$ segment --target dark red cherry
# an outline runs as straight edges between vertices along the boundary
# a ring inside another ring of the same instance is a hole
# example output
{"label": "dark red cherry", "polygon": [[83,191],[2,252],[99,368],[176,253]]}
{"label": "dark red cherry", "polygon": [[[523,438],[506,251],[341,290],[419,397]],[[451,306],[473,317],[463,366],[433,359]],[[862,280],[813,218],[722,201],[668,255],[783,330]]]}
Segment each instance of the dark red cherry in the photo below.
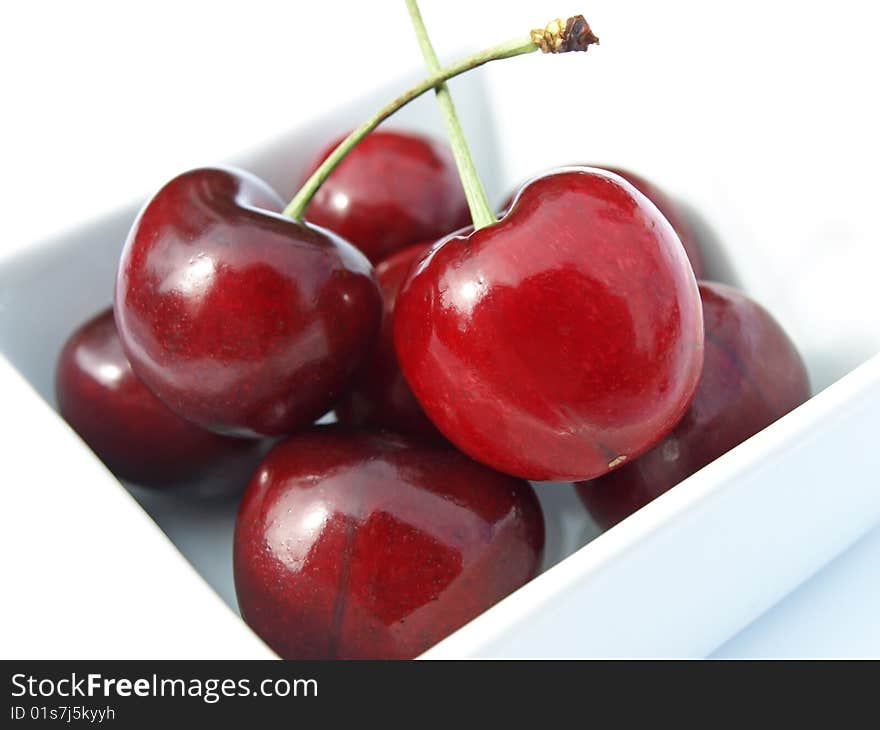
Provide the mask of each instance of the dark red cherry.
{"label": "dark red cherry", "polygon": [[530,479],[567,481],[595,477],[644,452],[671,430],[685,412],[696,387],[702,363],[703,333],[700,301],[694,275],[675,232],[649,201],[622,178],[598,169],[570,168],[538,177],[525,186],[500,222],[469,235],[452,235],[421,260],[399,294],[395,314],[395,345],[402,371],[429,418],[448,439],[473,458],[503,472]]}
{"label": "dark red cherry", "polygon": [[598,523],[607,529],[810,398],[810,389],[807,371],[794,345],[780,326],[766,310],[738,291],[720,284],[701,282],[700,289],[703,302],[705,329],[705,363],[696,395],[684,418],[667,437],[651,450],[631,463],[599,479],[578,485],[579,494]]}
{"label": "dark red cherry", "polygon": [[[687,217],[681,210],[678,204],[658,186],[639,175],[628,170],[616,167],[606,166],[595,166],[596,168],[610,171],[624,178],[649,199],[659,210],[677,233],[690,261],[696,277],[699,279],[705,276],[705,269],[701,247],[697,235]],[[505,203],[504,209],[508,209],[514,197],[512,194]]]}
{"label": "dark red cherry", "polygon": [[[359,248],[375,263],[404,246],[427,240],[435,240],[467,224],[470,220],[468,207],[451,152],[447,146],[427,137],[409,132],[379,130],[371,133],[354,149],[329,177],[310,204],[306,215],[309,221],[332,230]],[[323,151],[311,168],[316,168],[338,144],[339,139]]]}
{"label": "dark red cherry", "polygon": [[217,432],[240,435],[281,435],[310,423],[327,411],[370,349],[381,322],[381,296],[369,262],[360,252],[331,232],[280,216],[281,201],[266,184],[245,172],[204,167],[174,178],[147,203],[133,226],[123,252],[116,287],[115,310],[121,338],[135,372],[168,406],[189,420]]}
{"label": "dark red cherry", "polygon": [[393,436],[351,432],[333,426],[297,434],[273,449],[254,474],[241,503],[234,539],[234,570],[236,591],[243,618],[281,657],[293,659],[368,658],[405,659],[415,657],[531,579],[539,568],[544,538],[543,517],[536,497],[529,484],[481,466],[453,449]]}
{"label": "dark red cherry", "polygon": [[61,351],[56,368],[56,397],[61,414],[106,465],[121,479],[156,487],[188,486],[198,483],[209,484],[214,491],[224,492],[227,487],[244,487],[260,456],[259,442],[220,436],[204,430],[174,414],[134,375],[120,343],[111,310],[108,309],[83,325],[72,334]]}
{"label": "dark red cherry", "polygon": [[376,265],[375,271],[382,291],[385,309],[381,335],[376,346],[356,376],[351,387],[336,405],[335,410],[338,420],[342,423],[355,426],[376,426],[407,434],[415,434],[430,438],[443,438],[425,414],[400,371],[393,343],[392,317],[398,292],[414,263],[430,247],[431,243],[421,243],[401,249]]}

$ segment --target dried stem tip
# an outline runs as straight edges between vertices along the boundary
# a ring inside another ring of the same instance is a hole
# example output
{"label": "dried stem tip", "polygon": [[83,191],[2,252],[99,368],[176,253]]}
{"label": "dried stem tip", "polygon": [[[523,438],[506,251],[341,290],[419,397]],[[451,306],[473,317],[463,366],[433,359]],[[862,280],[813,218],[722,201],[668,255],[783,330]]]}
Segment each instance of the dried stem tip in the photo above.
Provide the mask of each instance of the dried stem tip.
{"label": "dried stem tip", "polygon": [[599,38],[594,35],[588,23],[582,15],[577,15],[569,18],[565,21],[558,19],[552,21],[543,29],[536,29],[531,31],[530,38],[540,48],[543,53],[563,53],[573,51],[586,51],[590,45],[599,44]]}

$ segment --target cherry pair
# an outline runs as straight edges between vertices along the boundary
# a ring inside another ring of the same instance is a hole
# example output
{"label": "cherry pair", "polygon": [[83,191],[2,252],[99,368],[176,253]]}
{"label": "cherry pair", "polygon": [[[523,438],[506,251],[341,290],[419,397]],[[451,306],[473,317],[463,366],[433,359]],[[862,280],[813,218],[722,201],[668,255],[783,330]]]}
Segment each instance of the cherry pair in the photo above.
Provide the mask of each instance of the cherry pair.
{"label": "cherry pair", "polygon": [[[395,313],[395,345],[404,375],[433,423],[464,452],[496,469],[530,479],[581,479],[595,477],[648,449],[677,423],[694,392],[702,361],[702,320],[695,279],[675,232],[652,204],[621,178],[604,171],[575,168],[539,177],[524,188],[500,223],[464,236],[453,236],[426,258],[400,294]],[[380,326],[381,295],[369,264],[359,251],[328,231],[272,213],[278,202],[261,182],[230,170],[194,170],[172,181],[145,207],[133,228],[122,257],[116,295],[116,315],[124,345],[137,375],[173,410],[203,427],[233,435],[280,435],[311,423],[333,405],[366,355]]]}

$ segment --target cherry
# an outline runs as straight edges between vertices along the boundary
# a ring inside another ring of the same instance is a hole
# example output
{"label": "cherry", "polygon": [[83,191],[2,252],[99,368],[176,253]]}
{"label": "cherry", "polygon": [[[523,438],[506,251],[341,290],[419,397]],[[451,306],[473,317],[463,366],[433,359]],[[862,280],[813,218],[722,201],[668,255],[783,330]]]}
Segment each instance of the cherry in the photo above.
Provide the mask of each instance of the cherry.
{"label": "cherry", "polygon": [[628,170],[615,167],[604,167],[608,170],[624,178],[649,199],[654,204],[667,220],[676,232],[686,252],[697,279],[703,278],[705,274],[705,268],[701,248],[696,234],[686,216],[680,209],[678,204],[658,186],[639,175]]}
{"label": "cherry", "polygon": [[357,426],[378,426],[402,433],[414,434],[430,438],[443,438],[425,414],[409,387],[399,368],[393,342],[392,317],[398,292],[415,262],[430,247],[431,243],[420,243],[401,249],[376,265],[375,271],[384,299],[384,318],[379,341],[355,378],[353,384],[336,405],[335,410],[338,419],[341,423]]}
{"label": "cherry", "polygon": [[122,341],[136,374],[172,409],[192,422],[221,433],[250,436],[283,434],[312,422],[328,410],[370,348],[381,321],[381,295],[367,259],[334,233],[278,215],[283,203],[265,183],[246,173],[230,169],[204,168],[184,173],[164,186],[145,206],[132,228],[123,251],[116,288],[115,311]]}
{"label": "cherry", "polygon": [[107,309],[78,328],[67,341],[59,356],[56,372],[56,396],[61,414],[109,468],[120,478],[146,485],[162,487],[211,483],[212,491],[225,491],[225,486],[236,486],[240,489],[245,485],[261,454],[258,442],[220,436],[206,431],[175,415],[135,376],[122,349],[111,310]]}
{"label": "cherry", "polygon": [[[589,165],[598,169],[603,169],[621,176],[649,199],[659,210],[677,233],[690,261],[696,278],[701,280],[705,275],[705,269],[701,247],[696,233],[688,220],[686,214],[681,211],[678,204],[658,186],[639,175],[628,170],[616,167]],[[504,204],[503,209],[508,209],[515,195],[511,195]]]}
{"label": "cherry", "polygon": [[[359,248],[375,263],[407,245],[426,240],[434,240],[467,224],[470,219],[466,200],[451,153],[447,146],[427,137],[410,132],[373,131],[353,149],[322,186],[309,205],[306,218],[312,223],[331,229]],[[322,152],[311,169],[316,168],[338,144],[339,139]]]}
{"label": "cherry", "polygon": [[494,472],[450,448],[429,445],[398,436],[357,433],[337,427],[319,427],[290,438],[273,449],[261,464],[246,490],[239,511],[234,540],[234,572],[237,597],[244,620],[284,659],[364,658],[406,659],[416,656],[531,579],[539,568],[544,539],[543,516],[533,489],[523,481]]}
{"label": "cherry", "polygon": [[647,199],[620,177],[598,169],[570,168],[537,177],[523,188],[502,220],[468,235],[451,235],[422,259],[397,297],[393,335],[402,371],[429,418],[449,440],[473,458],[506,473],[535,480],[569,481],[595,477],[647,450],[673,428],[687,408],[699,378],[703,353],[703,332],[700,301],[693,273],[674,230]]}
{"label": "cherry", "polygon": [[810,389],[807,371],[794,345],[780,326],[766,310],[738,291],[720,284],[702,282],[700,286],[705,322],[705,362],[701,379],[693,402],[682,420],[668,436],[650,451],[631,463],[599,479],[578,485],[579,494],[595,519],[603,527],[611,527],[684,479],[781,417],[809,398]]}

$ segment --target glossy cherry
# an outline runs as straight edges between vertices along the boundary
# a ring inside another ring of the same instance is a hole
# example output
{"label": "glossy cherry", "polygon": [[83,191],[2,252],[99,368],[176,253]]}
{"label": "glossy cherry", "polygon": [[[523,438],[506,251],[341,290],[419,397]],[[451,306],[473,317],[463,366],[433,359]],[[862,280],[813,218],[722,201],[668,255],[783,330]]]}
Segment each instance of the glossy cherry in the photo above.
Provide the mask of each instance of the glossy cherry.
{"label": "glossy cherry", "polygon": [[[703,278],[706,274],[701,247],[696,233],[678,204],[658,186],[639,175],[623,168],[607,166],[594,166],[614,173],[622,177],[629,182],[652,202],[664,216],[676,232],[686,252],[697,279]],[[509,208],[514,196],[510,196],[504,205],[504,209]]]}
{"label": "glossy cherry", "polygon": [[220,436],[202,429],[174,414],[134,375],[118,337],[112,311],[108,309],[83,325],[72,334],[61,351],[56,368],[56,397],[61,414],[106,465],[120,478],[141,484],[159,487],[204,485],[214,491],[225,492],[228,487],[244,487],[261,454],[258,442]]}
{"label": "glossy cherry", "polygon": [[[409,132],[377,130],[361,141],[329,177],[310,204],[306,214],[307,220],[334,231],[359,248],[375,263],[404,246],[427,240],[435,240],[467,224],[470,220],[468,207],[451,152],[446,145],[424,136]],[[311,169],[316,168],[338,144],[338,140],[323,150]]]}
{"label": "glossy cherry", "polygon": [[399,295],[395,312],[395,345],[403,374],[429,417],[449,440],[477,460],[503,472],[530,479],[567,481],[595,477],[649,449],[679,421],[694,394],[702,363],[703,334],[700,300],[693,273],[677,235],[653,205],[622,178],[598,169],[568,168],[533,179],[522,190],[500,222],[467,235],[452,235],[420,261]]}
{"label": "glossy cherry", "polygon": [[398,292],[414,264],[430,247],[431,243],[421,243],[401,249],[375,266],[375,271],[382,291],[384,303],[384,316],[381,334],[376,346],[356,376],[351,387],[336,405],[335,410],[338,419],[341,423],[357,426],[376,426],[407,434],[414,434],[433,439],[443,438],[427,417],[409,387],[399,368],[393,342],[393,314]]}
{"label": "glossy cherry", "polygon": [[687,218],[676,201],[655,184],[631,171],[615,167],[604,167],[606,169],[619,175],[632,184],[650,200],[654,203],[676,232],[686,252],[697,279],[703,278],[705,274],[705,268],[701,248],[696,234]]}
{"label": "glossy cherry", "polygon": [[351,432],[338,427],[318,428],[293,436],[273,449],[258,469],[243,496],[235,532],[234,568],[237,597],[244,620],[282,657],[294,659],[365,658],[405,659],[415,657],[531,579],[539,569],[544,537],[542,513],[535,494],[527,483],[492,471],[448,447],[434,446],[397,436]]}
{"label": "glossy cherry", "polygon": [[185,173],[164,186],[146,205],[133,226],[123,252],[116,287],[115,311],[122,341],[136,374],[170,407],[189,420],[217,432],[241,435],[272,435],[286,433],[311,422],[328,410],[372,345],[381,321],[381,296],[369,262],[360,252],[331,232],[280,216],[281,202],[269,186],[245,172],[206,167]]}
{"label": "glossy cherry", "polygon": [[705,332],[705,363],[697,393],[683,419],[667,437],[651,450],[631,463],[599,479],[578,485],[579,494],[598,523],[607,528],[617,523],[704,466],[789,412],[809,398],[810,389],[807,371],[794,345],[780,326],[766,310],[738,291],[720,284],[701,282],[700,287],[704,310]]}

